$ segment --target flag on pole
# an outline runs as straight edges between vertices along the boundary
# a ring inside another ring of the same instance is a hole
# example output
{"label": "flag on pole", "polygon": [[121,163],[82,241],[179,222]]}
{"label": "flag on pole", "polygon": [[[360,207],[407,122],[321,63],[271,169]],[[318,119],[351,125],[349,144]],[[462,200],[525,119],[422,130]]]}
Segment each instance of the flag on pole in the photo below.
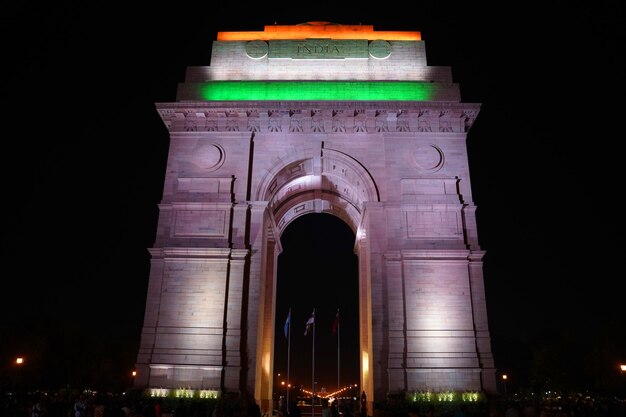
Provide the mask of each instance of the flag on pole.
{"label": "flag on pole", "polygon": [[289,312],[284,325],[284,334],[287,339],[288,336],[289,329],[291,317],[291,309],[289,309]]}
{"label": "flag on pole", "polygon": [[339,309],[337,309],[336,317],[335,318],[332,325],[332,329],[333,335],[337,335],[337,331],[338,332],[340,318]]}
{"label": "flag on pole", "polygon": [[309,332],[315,321],[315,312],[313,311],[312,315],[311,315],[306,324],[306,326],[304,334],[306,336]]}

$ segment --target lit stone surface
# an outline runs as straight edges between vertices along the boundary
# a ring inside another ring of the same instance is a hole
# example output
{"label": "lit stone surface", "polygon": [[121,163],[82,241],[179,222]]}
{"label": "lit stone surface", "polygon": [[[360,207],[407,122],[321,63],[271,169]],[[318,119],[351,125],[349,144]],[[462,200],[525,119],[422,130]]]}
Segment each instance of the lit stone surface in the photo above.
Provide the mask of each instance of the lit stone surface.
{"label": "lit stone surface", "polygon": [[[174,103],[159,103],[155,106],[170,134],[170,146],[156,238],[153,249],[144,324],[137,364],[136,386],[169,389],[184,388],[217,392],[249,389],[265,411],[271,411],[277,261],[280,235],[294,218],[311,213],[329,213],[345,221],[356,234],[355,251],[359,258],[361,382],[370,403],[386,399],[387,394],[424,389],[496,392],[495,371],[491,351],[482,270],[483,251],[479,248],[465,141],[481,105],[461,102],[458,86],[452,82],[449,69],[426,66],[424,44],[419,36],[400,34],[378,37],[372,26],[330,26],[319,22],[302,26],[305,33],[331,34],[316,59],[293,57],[293,47],[315,47],[292,26],[245,35],[222,33],[214,45],[210,67],[191,67]],[[395,87],[427,83],[431,96],[400,99],[396,96],[355,98],[349,90],[358,79],[366,89],[377,82],[395,83]],[[202,86],[230,82],[253,87],[279,81],[293,89],[285,98],[277,88],[254,97],[250,89],[230,98],[202,96]],[[306,87],[327,93],[323,98],[296,92]],[[271,45],[282,45],[278,59]]]}
{"label": "lit stone surface", "polygon": [[198,167],[204,170],[211,171],[218,169],[224,161],[224,151],[219,145],[213,144],[208,144],[206,145],[202,145],[195,149],[191,159]]}
{"label": "lit stone surface", "polygon": [[250,41],[245,44],[245,48],[246,54],[249,58],[254,59],[260,59],[266,57],[268,54],[269,48],[267,42],[262,41],[258,40],[259,41]]}
{"label": "lit stone surface", "polygon": [[390,42],[380,40],[376,40],[369,43],[369,53],[371,57],[379,59],[383,59],[388,58],[391,54],[392,49]]}

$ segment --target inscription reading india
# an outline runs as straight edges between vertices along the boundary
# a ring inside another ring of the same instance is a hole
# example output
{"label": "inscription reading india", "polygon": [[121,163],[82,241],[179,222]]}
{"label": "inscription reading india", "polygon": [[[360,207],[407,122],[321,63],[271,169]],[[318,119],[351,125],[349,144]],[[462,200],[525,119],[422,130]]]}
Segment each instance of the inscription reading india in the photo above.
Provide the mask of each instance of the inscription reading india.
{"label": "inscription reading india", "polygon": [[342,40],[320,39],[307,39],[302,41],[282,40],[269,41],[269,58],[311,59],[325,59],[368,58],[368,44],[367,40]]}
{"label": "inscription reading india", "polygon": [[297,45],[296,55],[300,56],[303,55],[333,55],[338,56],[342,55],[339,47],[335,44],[330,44],[328,43],[324,44],[320,43],[318,44],[305,43]]}

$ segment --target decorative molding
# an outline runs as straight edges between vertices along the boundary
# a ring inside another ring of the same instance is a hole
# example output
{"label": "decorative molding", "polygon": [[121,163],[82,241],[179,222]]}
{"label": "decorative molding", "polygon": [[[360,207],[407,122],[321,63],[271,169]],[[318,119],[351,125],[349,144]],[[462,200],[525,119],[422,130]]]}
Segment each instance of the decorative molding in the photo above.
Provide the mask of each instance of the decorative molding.
{"label": "decorative molding", "polygon": [[183,132],[198,132],[207,131],[236,132],[241,131],[271,133],[369,133],[392,132],[467,133],[472,126],[480,110],[480,104],[475,103],[393,102],[357,102],[351,101],[327,103],[323,102],[266,101],[262,102],[240,102],[240,107],[230,102],[192,102],[156,103],[157,110],[165,125],[170,131]]}

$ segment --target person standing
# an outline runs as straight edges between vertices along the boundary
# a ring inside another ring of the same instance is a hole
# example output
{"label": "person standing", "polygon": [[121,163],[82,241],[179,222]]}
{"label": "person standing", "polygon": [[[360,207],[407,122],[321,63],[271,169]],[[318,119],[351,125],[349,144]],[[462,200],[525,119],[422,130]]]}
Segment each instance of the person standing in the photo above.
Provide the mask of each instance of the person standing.
{"label": "person standing", "polygon": [[39,400],[36,400],[34,404],[32,405],[31,410],[31,417],[39,417],[43,414],[42,412],[42,408]]}
{"label": "person standing", "polygon": [[360,409],[361,417],[367,417],[367,402],[365,390],[364,392],[363,390],[360,399]]}
{"label": "person standing", "polygon": [[161,398],[158,398],[155,405],[155,411],[156,417],[162,417],[162,402]]}
{"label": "person standing", "polygon": [[80,395],[74,404],[74,416],[77,417],[85,417],[86,407],[86,403],[83,395]]}
{"label": "person standing", "polygon": [[333,402],[331,406],[331,417],[340,417],[339,408],[339,400],[337,396],[337,399],[334,401]]}
{"label": "person standing", "polygon": [[322,417],[331,417],[331,408],[330,410],[328,399],[323,399],[322,402],[322,409],[321,413]]}

